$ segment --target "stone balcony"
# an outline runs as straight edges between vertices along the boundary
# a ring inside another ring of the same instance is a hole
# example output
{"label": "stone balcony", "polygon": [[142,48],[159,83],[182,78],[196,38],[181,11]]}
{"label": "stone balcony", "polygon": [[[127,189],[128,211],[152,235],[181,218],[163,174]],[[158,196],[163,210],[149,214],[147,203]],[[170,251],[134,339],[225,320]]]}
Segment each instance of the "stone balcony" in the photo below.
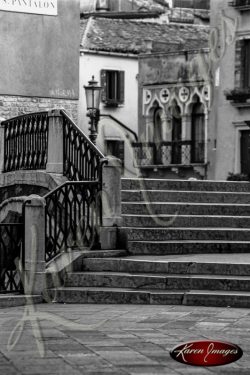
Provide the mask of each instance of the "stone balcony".
{"label": "stone balcony", "polygon": [[167,142],[166,141],[159,143],[133,143],[135,166],[140,169],[141,172],[144,177],[175,178],[184,178],[188,177],[203,178],[205,177],[205,171],[206,167],[204,153],[205,146],[204,142],[199,143],[190,141],[177,141]]}

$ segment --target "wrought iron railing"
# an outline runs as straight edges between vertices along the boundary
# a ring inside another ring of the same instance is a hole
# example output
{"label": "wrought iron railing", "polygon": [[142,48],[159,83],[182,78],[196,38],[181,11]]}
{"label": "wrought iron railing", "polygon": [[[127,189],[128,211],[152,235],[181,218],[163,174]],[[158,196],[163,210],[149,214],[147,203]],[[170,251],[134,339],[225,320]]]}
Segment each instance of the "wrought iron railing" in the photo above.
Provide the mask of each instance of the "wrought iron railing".
{"label": "wrought iron railing", "polygon": [[99,183],[95,181],[84,182],[67,182],[57,188],[45,196],[46,204],[46,253],[45,260],[48,261],[69,248],[76,247],[81,247],[98,248],[99,244],[99,228],[101,224],[101,200],[99,194]]}
{"label": "wrought iron railing", "polygon": [[4,142],[4,172],[6,172],[23,169],[45,169],[47,161],[48,137],[48,112],[41,112],[39,113],[35,113],[24,115],[7,120],[2,123],[5,129]]}
{"label": "wrought iron railing", "polygon": [[200,163],[204,163],[204,156],[205,146],[204,142],[184,141],[174,141],[170,142],[162,142],[157,144],[153,143],[133,143],[134,154],[138,166],[142,166],[163,165],[167,166],[170,165],[187,165]]}
{"label": "wrought iron railing", "polygon": [[64,174],[69,180],[74,181],[90,181],[97,180],[101,181],[102,169],[103,164],[106,160],[103,155],[98,149],[81,130],[77,126],[64,111],[61,111],[63,118],[63,127],[64,133],[63,137],[64,143],[64,153],[63,151],[64,159]]}
{"label": "wrought iron railing", "polygon": [[19,223],[1,223],[0,226],[0,293],[15,292],[23,292],[23,288],[20,275],[19,270],[17,270],[15,260],[19,260],[23,254],[23,224]]}
{"label": "wrought iron railing", "polygon": [[191,152],[192,142],[190,141],[173,141],[171,142],[162,142],[159,146],[159,151],[161,155],[161,157],[162,163],[167,165],[170,164],[182,164],[186,165],[191,163]]}

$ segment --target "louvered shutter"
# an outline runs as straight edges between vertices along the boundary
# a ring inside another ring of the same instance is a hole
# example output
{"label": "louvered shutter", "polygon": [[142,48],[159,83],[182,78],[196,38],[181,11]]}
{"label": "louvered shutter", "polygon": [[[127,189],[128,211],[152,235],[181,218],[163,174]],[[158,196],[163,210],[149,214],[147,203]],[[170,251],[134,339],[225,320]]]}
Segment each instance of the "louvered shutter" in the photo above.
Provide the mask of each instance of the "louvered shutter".
{"label": "louvered shutter", "polygon": [[244,52],[245,50],[244,55],[244,87],[246,88],[250,88],[250,40],[247,40],[245,41]]}
{"label": "louvered shutter", "polygon": [[246,59],[245,52],[245,41],[243,40],[237,40],[235,46],[235,87],[238,88],[244,88],[245,70],[245,63]]}
{"label": "louvered shutter", "polygon": [[118,74],[119,79],[118,77],[119,85],[118,84],[119,93],[118,100],[119,104],[123,104],[124,103],[125,95],[125,72],[123,71],[119,71],[118,73],[119,75]]}
{"label": "louvered shutter", "polygon": [[107,98],[107,71],[105,70],[101,70],[101,80],[100,78],[102,89],[101,96],[101,100],[102,102],[106,102]]}

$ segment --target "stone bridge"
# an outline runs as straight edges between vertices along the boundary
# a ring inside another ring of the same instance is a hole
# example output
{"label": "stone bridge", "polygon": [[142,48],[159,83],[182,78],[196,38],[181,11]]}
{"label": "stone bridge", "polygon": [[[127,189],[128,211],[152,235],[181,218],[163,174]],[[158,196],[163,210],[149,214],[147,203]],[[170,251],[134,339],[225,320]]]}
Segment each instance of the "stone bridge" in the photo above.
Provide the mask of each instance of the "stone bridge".
{"label": "stone bridge", "polygon": [[[119,160],[106,158],[67,115],[63,110],[54,110],[47,112],[43,112],[25,115],[0,122],[0,272],[0,292],[26,291],[30,294],[41,294],[44,288],[46,269],[46,263],[53,261],[59,257],[61,253],[73,248],[98,249],[108,249],[116,243],[117,230],[116,226],[120,219],[120,190],[113,187],[119,187],[121,166]],[[33,272],[34,280],[34,285],[30,286],[27,281],[20,279],[21,273],[16,267],[16,254],[19,254],[24,273],[28,278]],[[10,254],[15,254],[15,259],[11,258]]]}

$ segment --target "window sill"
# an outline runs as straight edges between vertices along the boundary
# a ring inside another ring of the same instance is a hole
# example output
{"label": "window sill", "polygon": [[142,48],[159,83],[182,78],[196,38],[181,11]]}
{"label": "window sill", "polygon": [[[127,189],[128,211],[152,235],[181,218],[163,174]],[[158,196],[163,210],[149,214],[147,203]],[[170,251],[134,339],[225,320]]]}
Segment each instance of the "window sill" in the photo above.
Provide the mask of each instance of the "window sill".
{"label": "window sill", "polygon": [[103,103],[103,106],[106,108],[120,108],[124,107],[124,104],[112,103]]}
{"label": "window sill", "polygon": [[206,167],[207,164],[205,163],[192,163],[188,164],[173,164],[165,165],[161,164],[153,165],[144,165],[138,167],[141,169],[176,169],[185,168],[202,167]]}

